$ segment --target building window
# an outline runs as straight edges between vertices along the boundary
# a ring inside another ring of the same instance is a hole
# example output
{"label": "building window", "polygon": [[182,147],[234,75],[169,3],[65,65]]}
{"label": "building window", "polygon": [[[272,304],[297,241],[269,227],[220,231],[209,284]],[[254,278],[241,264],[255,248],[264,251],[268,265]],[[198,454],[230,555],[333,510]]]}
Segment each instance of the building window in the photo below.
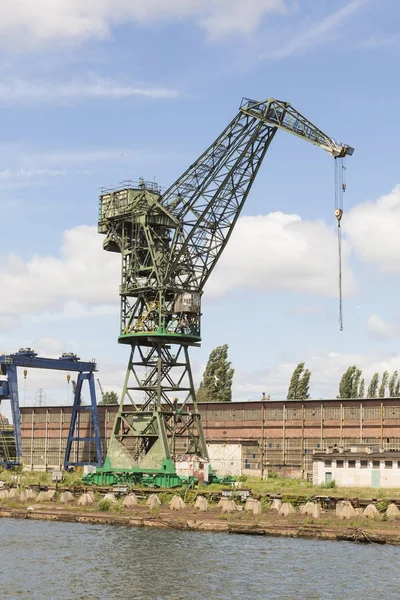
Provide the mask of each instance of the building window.
{"label": "building window", "polygon": [[344,466],[344,461],[342,460],[337,460],[336,463],[336,467],[339,468],[343,468]]}
{"label": "building window", "polygon": [[368,460],[360,460],[360,468],[368,468]]}
{"label": "building window", "polygon": [[391,469],[393,465],[393,461],[389,460],[388,460],[386,461],[385,462],[385,469]]}
{"label": "building window", "polygon": [[372,461],[372,468],[377,469],[381,468],[380,467],[380,462],[379,460],[376,460]]}
{"label": "building window", "polygon": [[331,467],[332,465],[332,461],[330,460],[325,460],[324,462],[324,466],[327,467]]}
{"label": "building window", "polygon": [[355,468],[356,466],[356,461],[354,460],[349,460],[348,463],[348,467],[351,468]]}

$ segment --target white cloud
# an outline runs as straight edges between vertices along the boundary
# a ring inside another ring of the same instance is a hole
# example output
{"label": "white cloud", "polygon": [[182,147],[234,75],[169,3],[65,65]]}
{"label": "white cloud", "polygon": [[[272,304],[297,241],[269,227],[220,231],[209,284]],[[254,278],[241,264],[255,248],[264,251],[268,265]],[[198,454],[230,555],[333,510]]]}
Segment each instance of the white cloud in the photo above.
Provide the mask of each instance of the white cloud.
{"label": "white cloud", "polygon": [[177,90],[160,87],[154,87],[146,85],[139,85],[128,82],[118,81],[98,76],[90,72],[87,77],[65,81],[50,80],[52,81],[37,81],[18,78],[3,78],[0,82],[0,101],[4,103],[44,102],[65,101],[63,102],[79,101],[85,99],[93,99],[106,98],[117,99],[138,96],[155,99],[168,98],[175,98],[180,94]]}
{"label": "white cloud", "polygon": [[383,48],[398,47],[400,39],[398,35],[377,35],[375,34],[359,42],[356,47],[363,49],[370,49],[374,50],[377,48]]}
{"label": "white cloud", "polygon": [[[235,288],[244,286],[259,289],[291,290],[326,296],[337,296],[337,254],[334,232],[322,222],[303,221],[296,215],[286,215],[282,213],[272,213],[265,216],[241,217],[215,274],[206,289],[206,295],[221,295]],[[98,235],[95,227],[81,226],[65,232],[59,256],[34,256],[26,262],[12,254],[0,264],[0,278],[2,282],[2,293],[0,297],[0,316],[9,318],[29,314],[37,315],[34,319],[47,320],[75,318],[81,316],[99,316],[117,310],[120,269],[120,255],[102,250],[102,237]],[[346,262],[347,250],[344,246],[344,288],[347,296],[356,292],[356,282]]]}
{"label": "white cloud", "polygon": [[343,219],[344,230],[354,249],[362,260],[375,265],[383,272],[396,274],[400,274],[400,185],[397,185],[392,192],[373,202],[367,202],[360,204],[351,210]]}
{"label": "white cloud", "polygon": [[281,40],[275,43],[275,47],[263,55],[262,58],[277,59],[287,58],[296,55],[300,54],[312,48],[328,43],[338,36],[346,22],[355,14],[367,4],[371,0],[351,0],[349,3],[332,13],[327,17],[317,22],[308,20],[297,22],[296,25],[297,33],[290,35],[287,40]]}
{"label": "white cloud", "polygon": [[[14,317],[8,316],[0,316],[0,331],[7,331],[11,330],[16,327],[18,323],[18,319]],[[4,353],[4,349],[0,347],[0,354]]]}
{"label": "white cloud", "polygon": [[[333,230],[321,221],[303,221],[300,216],[275,212],[264,216],[249,216],[241,217],[224,252],[215,272],[211,277],[205,291],[207,295],[221,295],[237,287],[259,289],[289,290],[299,292],[335,297],[338,293],[338,256],[336,236]],[[343,245],[343,293],[348,296],[355,294],[357,290],[356,282],[347,261],[349,253],[348,244]]]}
{"label": "white cloud", "polygon": [[100,307],[104,311],[104,305],[116,306],[118,301],[119,272],[120,268],[119,256],[103,251],[101,246],[102,240],[95,227],[81,226],[65,232],[59,258],[52,256],[34,256],[26,262],[14,255],[9,256],[0,266],[0,275],[3,291],[0,297],[0,316],[11,317],[27,314],[48,313],[62,313],[71,309],[71,303],[75,302],[90,310]]}
{"label": "white cloud", "polygon": [[10,2],[1,2],[0,7],[0,43],[4,46],[12,46],[21,51],[21,43],[23,39],[23,49],[29,49],[32,45],[55,44],[66,42],[81,42],[91,38],[104,39],[110,37],[112,28],[120,24],[132,22],[151,26],[158,22],[177,20],[191,20],[197,23],[213,37],[236,32],[247,33],[255,29],[266,14],[273,12],[282,12],[285,8],[285,0],[249,0],[245,3],[239,0],[76,0],[14,0]]}
{"label": "white cloud", "polygon": [[367,322],[367,330],[371,335],[377,339],[382,340],[387,340],[395,338],[399,335],[399,328],[391,325],[384,320],[380,317],[372,314],[373,315],[369,315]]}
{"label": "white cloud", "polygon": [[28,186],[30,187],[34,185],[43,185],[49,178],[65,176],[67,171],[59,169],[37,168],[26,169],[22,168],[17,169],[7,169],[0,171],[0,189],[14,189]]}

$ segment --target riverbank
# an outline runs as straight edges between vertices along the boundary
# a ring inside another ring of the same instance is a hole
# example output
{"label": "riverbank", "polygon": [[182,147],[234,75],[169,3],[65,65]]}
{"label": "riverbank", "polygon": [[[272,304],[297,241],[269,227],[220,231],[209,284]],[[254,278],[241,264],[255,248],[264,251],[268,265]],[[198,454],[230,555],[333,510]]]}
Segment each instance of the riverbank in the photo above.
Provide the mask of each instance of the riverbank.
{"label": "riverbank", "polygon": [[276,512],[271,510],[256,516],[243,511],[233,514],[222,514],[218,508],[212,508],[206,513],[200,513],[191,507],[173,513],[168,507],[161,506],[156,513],[145,506],[136,507],[122,512],[102,512],[92,509],[69,507],[62,505],[41,506],[34,505],[30,507],[0,507],[0,518],[43,520],[76,523],[103,524],[130,527],[147,527],[193,531],[222,532],[231,534],[276,536],[328,540],[343,540],[367,543],[400,545],[400,521],[369,521],[357,519],[347,523],[327,514],[325,518],[317,521],[299,514],[283,517],[278,516]]}

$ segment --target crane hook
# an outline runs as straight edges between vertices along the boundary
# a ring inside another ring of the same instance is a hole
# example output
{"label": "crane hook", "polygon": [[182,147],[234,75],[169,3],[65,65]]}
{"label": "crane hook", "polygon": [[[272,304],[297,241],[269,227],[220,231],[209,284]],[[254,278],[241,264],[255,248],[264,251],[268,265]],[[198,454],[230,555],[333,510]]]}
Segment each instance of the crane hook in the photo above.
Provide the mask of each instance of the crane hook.
{"label": "crane hook", "polygon": [[342,218],[343,214],[343,210],[341,209],[335,209],[335,213],[334,213],[336,218],[337,218],[338,224],[340,227],[340,222]]}

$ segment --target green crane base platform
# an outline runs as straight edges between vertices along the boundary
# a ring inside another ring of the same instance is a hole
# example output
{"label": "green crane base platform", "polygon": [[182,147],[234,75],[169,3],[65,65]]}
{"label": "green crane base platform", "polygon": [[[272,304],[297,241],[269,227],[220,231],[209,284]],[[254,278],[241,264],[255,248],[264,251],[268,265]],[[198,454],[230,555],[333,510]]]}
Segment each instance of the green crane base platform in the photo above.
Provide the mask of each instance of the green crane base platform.
{"label": "green crane base platform", "polygon": [[[172,459],[164,459],[162,466],[162,470],[153,469],[141,470],[135,467],[131,469],[111,470],[107,468],[107,460],[104,467],[96,468],[96,472],[85,474],[82,478],[82,482],[87,485],[102,486],[107,486],[124,484],[141,485],[147,487],[168,489],[180,487],[194,487],[198,485],[198,479],[193,476],[177,475]],[[210,473],[208,483],[222,484],[229,484],[233,482],[234,478],[229,476],[219,477],[214,474]]]}

